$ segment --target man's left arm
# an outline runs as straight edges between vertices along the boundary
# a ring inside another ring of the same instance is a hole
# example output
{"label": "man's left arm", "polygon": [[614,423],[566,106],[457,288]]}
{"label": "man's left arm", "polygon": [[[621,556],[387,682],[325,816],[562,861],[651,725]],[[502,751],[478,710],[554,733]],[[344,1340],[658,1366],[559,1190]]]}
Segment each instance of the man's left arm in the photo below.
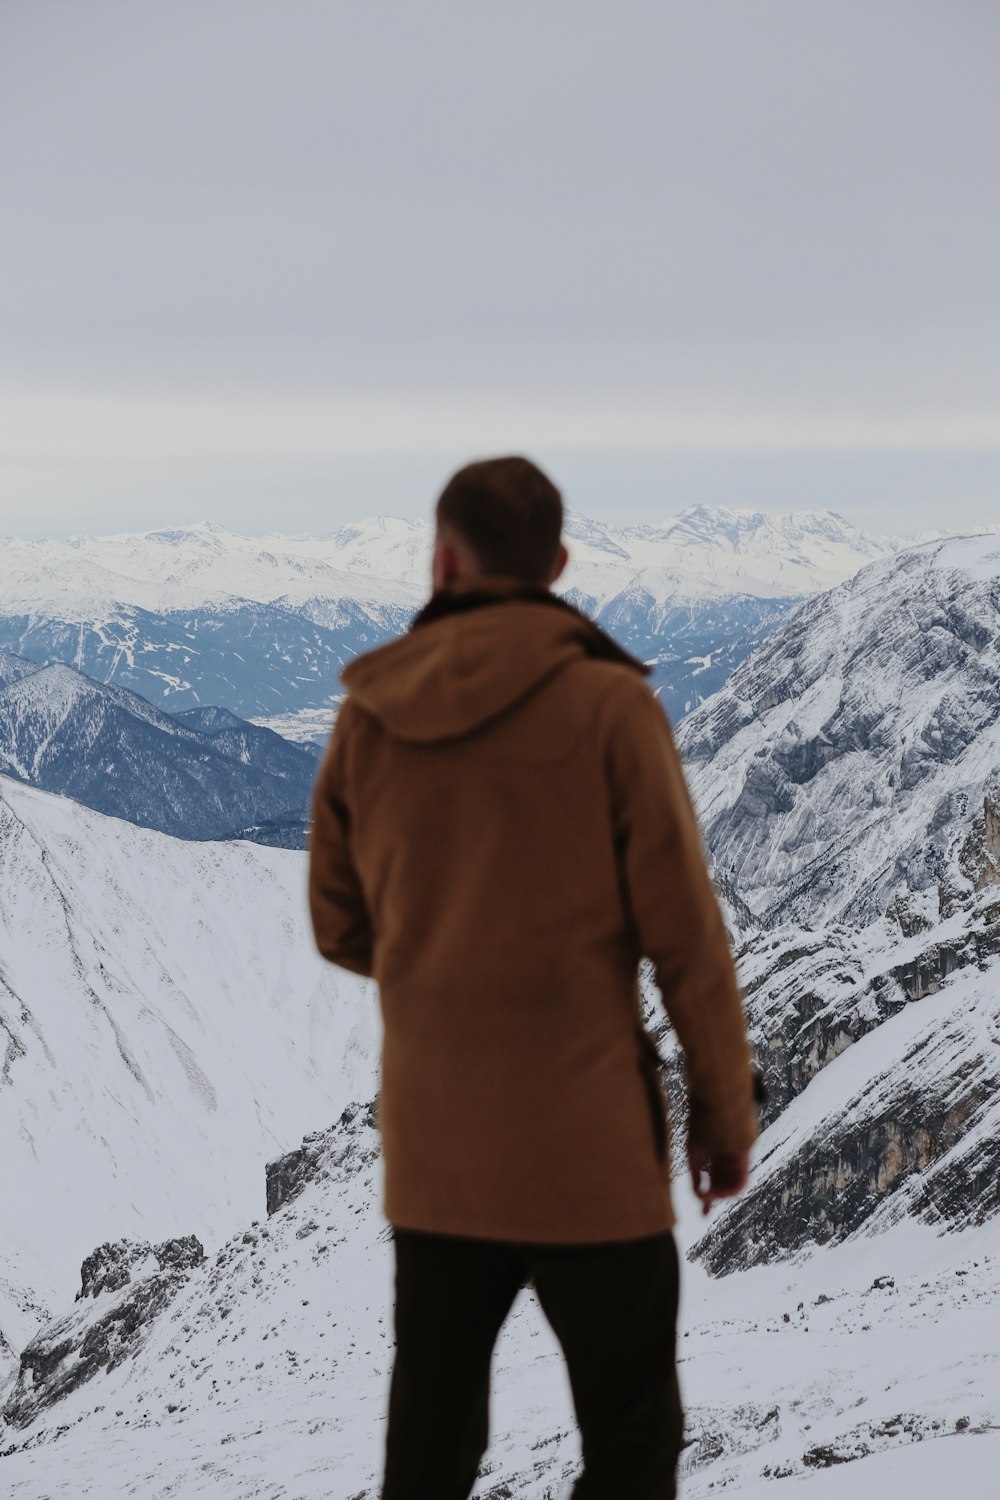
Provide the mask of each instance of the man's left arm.
{"label": "man's left arm", "polygon": [[347,801],[344,770],[346,749],[353,715],[348,698],[340,708],[313,790],[308,889],[310,911],[316,944],[321,954],[331,962],[366,977],[372,976],[373,934],[370,914],[352,854],[351,841],[351,812]]}
{"label": "man's left arm", "polygon": [[646,684],[626,677],[622,682],[629,695],[618,704],[608,745],[612,817],[626,898],[641,952],[652,960],[663,1003],[683,1051],[688,1095],[688,1159],[694,1188],[707,1213],[713,1200],[735,1196],[747,1182],[750,1148],[757,1136],[759,1094],[739,985],[721,909],[710,877],[698,822],[667,716]]}

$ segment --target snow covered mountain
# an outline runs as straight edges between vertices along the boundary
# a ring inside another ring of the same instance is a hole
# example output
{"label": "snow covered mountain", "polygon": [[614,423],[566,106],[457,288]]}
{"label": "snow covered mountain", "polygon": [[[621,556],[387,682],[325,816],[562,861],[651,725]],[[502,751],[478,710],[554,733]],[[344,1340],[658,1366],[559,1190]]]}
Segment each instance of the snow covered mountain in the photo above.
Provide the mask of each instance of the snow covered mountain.
{"label": "snow covered mountain", "polygon": [[[287,732],[297,720],[317,735],[311,715],[337,701],[339,669],[348,658],[401,632],[430,591],[431,524],[379,516],[321,537],[245,537],[208,523],[147,533],[36,542],[8,539],[0,543],[0,647],[41,662],[66,661],[99,680],[127,686],[172,712],[213,702]],[[613,527],[569,513],[565,530],[572,559],[558,587],[655,668],[654,681],[677,719],[709,695],[779,620],[792,601],[848,577],[870,559],[893,551],[896,541],[866,535],[831,512],[808,512],[782,516],[698,507],[659,527]]]}
{"label": "snow covered mountain", "polygon": [[171,529],[33,542],[7,537],[0,548],[0,572],[6,613],[24,612],[83,621],[124,603],[152,613],[184,612],[207,608],[222,600],[250,600],[301,611],[301,605],[310,599],[354,601],[373,611],[394,609],[414,605],[429,583],[429,531],[425,525],[391,518],[379,518],[325,537],[267,536],[252,539],[209,522]]}
{"label": "snow covered mountain", "polygon": [[321,709],[326,723],[339,692],[338,673],[349,658],[397,634],[407,616],[393,614],[391,629],[366,618],[330,630],[299,614],[258,602],[227,598],[194,610],[156,613],[127,604],[103,603],[87,614],[72,600],[63,601],[67,614],[52,614],[35,607],[18,614],[0,616],[0,649],[21,654],[41,664],[65,662],[99,681],[129,688],[171,713],[208,705],[221,705],[245,718],[273,720]]}
{"label": "snow covered mountain", "polygon": [[94,809],[183,838],[227,837],[249,827],[294,824],[297,847],[304,847],[306,815],[316,768],[315,754],[222,709],[197,709],[173,718],[121,686],[99,684],[68,665],[58,664],[40,669],[37,664],[5,653],[0,660],[0,771],[32,785],[66,795]]}
{"label": "snow covered mountain", "polygon": [[750,1192],[726,1209],[695,1250],[714,1271],[729,1271],[914,1217],[951,1230],[1000,1215],[1000,694],[1000,537],[989,535],[926,544],[870,566],[846,584],[800,607],[715,697],[682,725],[679,738],[715,866],[745,902],[739,960],[751,1029],[771,1093],[764,1141]]}
{"label": "snow covered mountain", "polygon": [[803,603],[713,699],[684,723],[679,737],[713,855],[762,922],[843,920],[856,925],[881,915],[897,891],[915,906],[936,897],[939,875],[956,826],[982,806],[987,779],[1000,764],[1000,536],[988,535],[927,543],[868,567],[833,591]]}
{"label": "snow covered mountain", "polygon": [[[429,593],[432,523],[377,516],[341,528],[326,536],[243,536],[208,522],[168,530],[32,542],[7,537],[0,546],[0,581],[7,615],[22,611],[81,620],[104,608],[125,603],[156,613],[200,609],[223,599],[257,600],[313,617],[314,601],[353,601],[390,626],[394,610],[415,607]],[[897,550],[898,541],[866,534],[833,512],[803,512],[782,515],[698,506],[659,526],[616,527],[567,512],[566,535],[572,558],[564,580],[603,606],[632,583],[647,589],[659,603],[681,604],[709,597],[795,598],[833,586],[872,559]]]}
{"label": "snow covered mountain", "polygon": [[38,663],[6,651],[0,651],[0,689],[5,688],[38,671]]}
{"label": "snow covered mountain", "polygon": [[[683,1456],[684,1494],[696,1500],[725,1488],[760,1500],[788,1477],[807,1500],[937,1495],[958,1471],[968,1500],[993,1500],[1000,1450],[1000,1051],[1000,538],[988,536],[928,543],[870,563],[856,578],[790,609],[716,697],[691,714],[678,733],[737,950],[750,1027],[770,1092],[748,1192],[703,1221],[679,1182],[685,1272],[680,1369],[691,1440]],[[62,1496],[297,1494],[303,1500],[376,1500],[391,1350],[391,1245],[381,1213],[381,1166],[375,1122],[374,1014],[349,1009],[357,1043],[338,1073],[335,1103],[295,1150],[232,1135],[224,1141],[267,1209],[208,1226],[172,1182],[174,1214],[98,1212],[113,1183],[95,1178],[70,1271],[82,1266],[78,1298],[46,1296],[57,1316],[18,1344],[19,1372],[3,1401],[0,1472],[15,1500]],[[156,1013],[168,1011],[168,973],[188,994],[220,944],[225,947],[194,1009],[206,1015],[248,917],[231,918],[220,892],[230,867],[210,881],[195,953],[184,934],[196,915],[179,898],[153,961],[131,953],[164,920],[153,893],[162,869],[128,896],[155,916],[130,925],[120,914],[125,850],[108,862],[112,890],[85,891],[86,838],[68,833],[81,810],[14,786],[12,797],[69,819],[59,864],[35,851],[35,887],[53,872],[69,933],[99,933],[106,970],[126,974],[136,996],[153,973]],[[496,1399],[476,1500],[552,1500],[568,1491],[580,1458],[561,1354],[529,1287],[503,1328],[493,1365]],[[117,1017],[118,991],[65,953],[67,984],[82,972],[107,1005],[103,1014],[82,1003],[76,1023],[100,1032],[113,1077],[126,1078],[105,1015]],[[152,1079],[164,1039],[131,1001],[125,1038]],[[31,884],[16,866],[1,881],[13,933],[48,931],[22,904]],[[680,1064],[646,967],[645,1017],[677,1090]],[[304,869],[302,856],[238,846],[255,870]],[[11,1329],[36,1326],[22,1255]],[[43,1052],[11,1000],[16,1035],[44,1078]],[[55,1178],[62,1128],[48,1099],[30,1123],[50,1126]],[[176,845],[130,828],[127,834],[210,860],[229,846]],[[156,1145],[158,1166],[190,1161],[195,1142]],[[27,937],[20,939],[12,987],[32,979]],[[272,1082],[276,1063],[261,1047],[245,1072]],[[203,1040],[181,1033],[201,1068]],[[193,1085],[177,1073],[170,1096]],[[28,1227],[45,1234],[44,1208]]]}
{"label": "snow covered mountain", "polygon": [[738,596],[766,600],[795,599],[826,589],[850,576],[869,561],[897,550],[900,541],[865,533],[832,511],[771,514],[736,509],[696,506],[659,526],[605,527],[570,514],[566,530],[571,559],[564,576],[565,583],[592,597],[601,609],[626,588],[646,590],[660,607]]}
{"label": "snow covered mountain", "polygon": [[13,1349],[21,1348],[41,1305],[58,1306],[72,1297],[79,1261],[107,1236],[166,1239],[180,1222],[211,1246],[264,1210],[259,1162],[296,1144],[306,1130],[325,1127],[358,1089],[369,1090],[380,1028],[371,986],[333,969],[317,956],[305,909],[305,855],[246,844],[184,842],[91,812],[67,800],[0,778],[0,1142],[3,1188],[0,1194],[0,1329]]}

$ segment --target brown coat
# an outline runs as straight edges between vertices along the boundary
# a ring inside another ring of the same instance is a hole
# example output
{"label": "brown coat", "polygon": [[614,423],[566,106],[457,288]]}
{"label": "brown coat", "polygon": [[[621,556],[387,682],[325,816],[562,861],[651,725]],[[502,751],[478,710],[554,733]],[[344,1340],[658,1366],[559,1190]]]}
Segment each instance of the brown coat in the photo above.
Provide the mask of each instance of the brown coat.
{"label": "brown coat", "polygon": [[641,955],[651,958],[666,1008],[685,1053],[692,1116],[701,1143],[716,1150],[746,1149],[757,1132],[750,1055],[728,942],[669,726],[639,664],[575,608],[543,588],[492,576],[438,592],[405,635],[352,661],[340,674],[349,694],[340,708],[315,788],[309,893],[317,946],[329,960],[378,981],[383,1023],[379,1118],[385,1174],[384,1213],[395,1226],[499,1239],[565,1243],[639,1237],[672,1226],[664,1095],[641,1023],[637,971]]}

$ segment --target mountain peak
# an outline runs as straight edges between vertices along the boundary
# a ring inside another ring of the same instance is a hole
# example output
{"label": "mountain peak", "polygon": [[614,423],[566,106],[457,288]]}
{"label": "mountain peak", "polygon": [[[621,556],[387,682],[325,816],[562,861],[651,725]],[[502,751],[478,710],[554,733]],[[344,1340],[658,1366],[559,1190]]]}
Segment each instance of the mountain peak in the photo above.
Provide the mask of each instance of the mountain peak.
{"label": "mountain peak", "polygon": [[152,542],[170,545],[181,544],[190,540],[217,543],[224,538],[237,538],[238,534],[231,531],[217,523],[209,520],[202,520],[185,525],[169,528],[163,528],[140,534]]}
{"label": "mountain peak", "polygon": [[[995,767],[1000,720],[1000,659],[996,586],[1000,573],[1000,536],[989,534],[925,543],[876,560],[838,587],[805,602],[734,672],[726,685],[687,719],[679,736],[714,854],[757,914],[775,920],[877,919],[900,886],[919,892],[933,884],[962,805],[981,800],[984,779]],[[922,821],[926,809],[938,809],[930,833]]]}
{"label": "mountain peak", "polygon": [[63,713],[70,704],[100,694],[100,687],[89,678],[67,663],[57,662],[51,664],[36,666],[34,671],[22,675],[3,689],[3,696],[6,702],[19,701],[22,705],[34,702],[58,706],[58,711]]}

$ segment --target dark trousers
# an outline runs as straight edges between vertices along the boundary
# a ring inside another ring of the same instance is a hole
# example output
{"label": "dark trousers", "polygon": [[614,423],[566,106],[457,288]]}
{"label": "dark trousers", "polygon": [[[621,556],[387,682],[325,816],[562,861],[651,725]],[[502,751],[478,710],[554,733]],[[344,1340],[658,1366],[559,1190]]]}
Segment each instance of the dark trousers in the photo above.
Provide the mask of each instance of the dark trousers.
{"label": "dark trousers", "polygon": [[498,1333],[519,1289],[529,1280],[564,1352],[582,1444],[583,1470],[572,1492],[573,1500],[673,1500],[683,1423],[675,1360],[679,1268],[673,1233],[617,1242],[562,1245],[511,1243],[396,1228],[394,1232],[396,1349],[390,1388],[383,1500],[468,1500],[489,1439],[490,1361]]}

